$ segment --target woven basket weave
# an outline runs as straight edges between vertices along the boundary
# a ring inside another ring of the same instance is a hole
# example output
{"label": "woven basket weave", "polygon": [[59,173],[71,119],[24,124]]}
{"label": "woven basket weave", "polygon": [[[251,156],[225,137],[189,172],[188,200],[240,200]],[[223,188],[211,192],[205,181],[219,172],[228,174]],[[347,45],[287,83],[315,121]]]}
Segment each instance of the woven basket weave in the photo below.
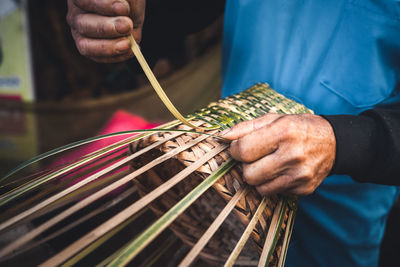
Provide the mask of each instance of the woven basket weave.
{"label": "woven basket weave", "polygon": [[[218,125],[223,129],[244,120],[253,119],[267,113],[285,113],[289,114],[302,113],[312,113],[306,107],[286,98],[272,90],[267,84],[258,84],[243,92],[211,104],[190,117],[192,121],[203,127]],[[239,163],[213,185],[213,189],[209,190],[169,227],[183,242],[192,247],[217,216],[220,211],[238,190],[245,185],[241,177],[241,166]],[[199,254],[211,264],[221,265],[226,259],[241,236],[242,232],[254,214],[262,199],[253,187],[247,195],[243,196],[235,207],[235,212],[228,217],[216,234]],[[141,194],[144,195],[162,184],[169,178],[194,162],[219,144],[217,140],[211,137],[180,153],[166,162],[157,166],[139,177],[135,180]],[[230,158],[228,151],[223,151],[205,164],[149,206],[159,217],[166,212],[193,188]],[[262,250],[274,211],[281,196],[270,196],[267,201],[267,205],[251,235],[252,240],[241,253],[237,263],[251,266],[259,257]],[[186,133],[170,140],[157,149],[143,155],[140,159],[131,163],[132,169],[137,169],[154,159],[176,148],[186,144],[199,136],[191,133]],[[286,251],[282,240],[288,224],[288,215],[291,210],[295,209],[295,205],[289,205],[286,212],[274,251],[269,260],[269,265],[276,266],[283,249]],[[167,137],[171,133],[156,133],[131,145],[131,153],[135,152],[157,141]],[[189,129],[185,126],[179,126],[178,129]]]}

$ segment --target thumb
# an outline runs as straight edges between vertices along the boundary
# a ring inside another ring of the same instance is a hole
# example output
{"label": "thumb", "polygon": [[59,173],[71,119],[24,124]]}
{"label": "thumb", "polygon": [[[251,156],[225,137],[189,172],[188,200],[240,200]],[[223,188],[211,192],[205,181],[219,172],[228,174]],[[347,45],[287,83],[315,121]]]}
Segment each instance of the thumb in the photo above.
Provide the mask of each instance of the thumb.
{"label": "thumb", "polygon": [[283,114],[279,114],[271,113],[270,114],[266,114],[256,119],[247,121],[241,122],[237,124],[231,128],[225,130],[220,133],[219,136],[229,140],[236,140],[242,137],[263,127],[271,123],[277,119],[283,116]]}
{"label": "thumb", "polygon": [[131,10],[131,17],[133,21],[133,31],[132,33],[135,40],[139,43],[140,43],[142,36],[142,30],[144,22],[145,16],[145,11],[146,1],[144,0],[129,0],[129,2]]}

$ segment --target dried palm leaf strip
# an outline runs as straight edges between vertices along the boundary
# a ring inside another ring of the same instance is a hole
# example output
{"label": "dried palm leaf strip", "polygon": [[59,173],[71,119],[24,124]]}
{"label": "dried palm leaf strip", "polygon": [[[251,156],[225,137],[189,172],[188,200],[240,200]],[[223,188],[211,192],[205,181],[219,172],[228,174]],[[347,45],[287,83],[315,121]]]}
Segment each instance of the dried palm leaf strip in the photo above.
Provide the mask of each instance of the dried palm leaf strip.
{"label": "dried palm leaf strip", "polygon": [[275,209],[268,232],[259,261],[258,267],[268,266],[271,257],[273,252],[280,233],[280,231],[286,211],[287,204],[287,200],[281,200]]}
{"label": "dried palm leaf strip", "polygon": [[[252,103],[252,101],[241,100],[241,102],[237,106],[241,108],[245,107],[245,110],[243,111],[243,115],[241,114],[237,116],[232,119],[229,118],[231,112],[234,112],[232,111],[224,111],[223,115],[227,115],[225,116],[227,117],[223,116],[225,120],[221,122],[221,127],[224,126],[229,125],[235,122],[243,120],[244,114],[248,114],[250,116],[254,116],[259,115],[263,113],[266,113],[261,109],[263,108],[258,108],[257,105]],[[210,112],[208,117],[218,119],[218,114],[215,113],[219,113],[220,109],[216,107],[215,109],[216,111],[212,111]],[[258,205],[259,201],[255,207],[252,203],[252,207],[249,207],[252,211],[256,209]],[[213,161],[213,164],[209,163],[211,167],[215,165]],[[230,197],[232,197],[234,193],[233,193],[232,189]],[[206,226],[206,228],[201,232],[205,231],[208,226]],[[255,90],[251,90],[256,92],[257,94],[257,89]],[[170,175],[165,176],[170,178]],[[207,178],[208,175],[203,176]],[[233,241],[237,240],[236,237]],[[121,252],[124,253],[125,249]],[[197,114],[201,115],[201,112]],[[193,148],[193,152],[197,152],[194,150]],[[258,233],[262,233],[259,230]],[[239,236],[236,236],[239,238],[240,234],[239,232]],[[260,243],[260,248],[262,247]],[[178,160],[181,158],[177,158]],[[273,214],[269,212],[271,215]],[[262,224],[261,220],[260,218],[260,221]],[[248,222],[244,225],[248,224]],[[278,252],[278,256],[279,258],[279,254]],[[210,189],[208,192],[211,191]],[[225,191],[221,192],[224,193]],[[195,156],[198,157],[198,155]],[[129,249],[129,247],[126,248]],[[236,105],[231,105],[234,106]],[[159,153],[154,153],[157,154]],[[197,217],[199,216],[194,216]],[[274,255],[275,257],[275,252]]]}
{"label": "dried palm leaf strip", "polygon": [[220,178],[230,170],[237,162],[231,159],[226,162],[195,188],[191,191],[181,200],[160,218],[130,243],[128,247],[119,254],[108,266],[124,266],[139,253],[164,230],[197,199],[205,192]]}
{"label": "dried palm leaf strip", "polygon": [[[238,168],[236,174],[228,175],[219,181],[213,186],[216,191],[210,190],[197,202],[193,204],[189,211],[181,216],[170,225],[170,229],[182,239],[188,246],[194,246],[218,215],[215,211],[217,207],[223,209],[219,196],[228,202],[235,193],[242,181],[240,177],[240,168]],[[258,97],[272,90],[266,85],[257,85],[247,90],[249,96],[236,95],[213,104],[197,113],[200,119],[208,121],[216,120],[226,127],[236,122],[260,116],[269,111],[284,112],[280,109],[273,109],[273,99],[259,101]],[[233,248],[244,232],[239,230],[238,226],[247,226],[262,199],[252,189],[252,195],[244,198],[235,212],[235,216],[229,217],[220,228],[219,237],[211,239],[202,250],[199,256],[213,264],[221,265],[229,256]],[[135,181],[140,185],[137,189],[144,194],[150,189],[161,184],[173,174],[174,170],[179,169],[191,162],[196,161],[200,155],[201,150],[206,151],[206,147],[212,147],[216,145],[211,142],[204,142],[203,146],[184,153],[172,161],[169,166],[158,166],[151,173],[147,173]],[[209,171],[215,169],[215,163],[226,160],[230,155],[225,155],[221,157],[216,157],[215,161],[206,165],[189,179],[185,180],[175,188],[162,196],[158,202],[149,206],[157,216],[161,216],[171,208],[181,195],[186,193],[199,179],[203,179],[208,176]],[[278,202],[279,197],[271,196],[263,213],[251,234],[253,242],[247,245],[255,247],[241,251],[241,256],[245,257],[257,265],[265,241],[266,233],[273,215],[275,207]],[[273,262],[277,262],[282,248],[280,243],[273,255]],[[292,113],[305,110],[304,106],[295,104],[292,108],[288,108]],[[158,156],[158,150],[147,154],[146,161]],[[172,141],[171,147],[182,145],[182,140]],[[148,143],[143,140],[137,145],[137,149],[145,147]],[[136,168],[143,166],[138,162],[134,162],[131,167]],[[161,154],[169,151],[170,147],[166,146],[162,148]],[[230,116],[233,112],[238,112],[237,116]],[[221,102],[225,103],[226,107],[222,107]]]}
{"label": "dried palm leaf strip", "polygon": [[180,121],[184,124],[194,129],[207,130],[211,129],[215,129],[215,127],[205,129],[201,127],[195,125],[190,122],[177,110],[168,97],[157,80],[148,64],[147,63],[138,45],[132,35],[128,37],[131,43],[131,49],[137,59],[145,74],[154,89],[164,104],[174,117]]}
{"label": "dried palm leaf strip", "polygon": [[96,265],[96,267],[104,267],[108,265],[114,258],[126,248],[129,244],[129,242],[125,244],[120,248],[112,254]]}
{"label": "dried palm leaf strip", "polygon": [[[118,155],[111,155],[115,152],[113,152],[95,160],[86,166],[88,168],[76,173],[71,173],[69,177],[40,189],[32,196],[26,196],[16,203],[11,204],[2,215],[0,213],[0,221],[4,221],[15,215],[32,207],[44,200],[59,192],[72,184],[81,177],[88,175],[97,169],[104,168],[108,165],[117,162],[127,155],[124,151],[127,148],[117,150]],[[71,193],[61,201],[57,201],[50,204],[44,209],[29,216],[30,220],[49,212],[64,205],[62,203],[66,204],[72,202],[74,198],[78,194],[82,199],[82,193],[87,195],[96,188],[102,187],[102,185],[109,182],[113,177],[118,178],[117,175],[109,175],[101,179],[97,179],[88,185],[83,187],[84,192],[82,192],[82,188]],[[122,175],[125,172],[121,169],[115,171]]]}
{"label": "dried palm leaf strip", "polygon": [[[0,258],[6,255],[34,238],[57,223],[68,217],[83,208],[97,200],[103,196],[107,194],[128,182],[134,179],[139,175],[147,171],[157,165],[167,160],[175,155],[204,140],[210,137],[207,135],[202,135],[184,146],[175,149],[171,151],[154,160],[148,164],[115,182],[90,196],[77,203],[36,228],[27,234],[16,240],[12,243],[0,251]],[[13,218],[9,220],[17,220]]]}
{"label": "dried palm leaf strip", "polygon": [[75,142],[42,154],[30,160],[23,163],[12,170],[6,175],[0,179],[1,181],[9,177],[30,165],[46,158],[73,148],[106,138],[129,134],[137,134],[137,135],[129,137],[107,146],[92,152],[86,155],[76,162],[68,163],[65,167],[59,168],[52,172],[47,172],[31,181],[17,187],[0,196],[0,206],[5,204],[24,193],[37,187],[44,183],[54,179],[73,170],[76,170],[80,167],[84,166],[93,160],[106,154],[150,135],[155,131],[169,129],[180,124],[180,121],[173,121],[157,127],[151,130],[138,130],[119,132],[99,136]]}
{"label": "dried palm leaf strip", "polygon": [[[1,181],[9,177],[26,167],[44,159],[77,147],[97,141],[109,137],[113,137],[121,135],[140,133],[144,131],[141,131],[134,130],[132,131],[126,131],[122,132],[103,135],[98,136],[89,138],[66,145],[63,146],[44,153],[29,160],[16,167],[3,177],[0,180]],[[115,144],[111,144],[108,147],[102,148],[87,155],[83,158],[85,159],[101,151],[107,150],[107,148],[115,146]],[[5,195],[1,195],[0,198],[3,199]],[[142,137],[142,135],[136,136],[133,137]],[[122,142],[127,139],[120,141]],[[146,134],[150,135],[151,133]]]}
{"label": "dried palm leaf strip", "polygon": [[[210,193],[203,199],[193,205],[189,212],[175,221],[170,227],[187,245],[194,246],[218,215],[212,212],[217,205],[222,204],[217,195]],[[221,226],[221,231],[227,231],[219,237],[209,241],[201,253],[202,258],[214,264],[221,264],[221,260],[228,257],[231,251],[227,249],[230,245],[235,246],[236,242],[243,233],[240,231],[231,231],[235,222],[242,222],[245,227],[251,219],[251,215],[255,212],[261,200],[255,194],[243,200],[242,204],[250,204],[247,206],[240,206],[235,211],[239,218],[233,217]],[[208,121],[216,120],[221,122],[224,127],[241,121],[265,114],[265,110],[259,108],[250,101],[241,98],[231,97],[226,100],[226,104],[229,108],[221,107],[221,101],[199,111],[196,118]],[[201,150],[206,151],[205,146],[212,147],[216,144],[205,142],[202,147],[184,153],[170,164],[175,168],[164,167],[160,166],[152,171],[154,172],[144,176],[137,180],[140,185],[139,190],[144,193],[148,192],[147,188],[150,188],[164,182],[174,169],[178,169],[190,162],[197,160],[200,154]],[[205,178],[210,169],[215,168],[215,164],[210,163],[193,176],[193,179],[187,179],[173,191],[168,192],[159,200],[158,204],[151,205],[151,209],[160,217],[171,208],[175,200],[182,194],[186,194],[187,189],[195,183],[189,182]],[[255,255],[261,253],[264,237],[265,239],[264,229],[268,226],[273,213],[273,207],[277,204],[277,199],[272,199],[268,204],[268,210],[262,214],[266,215],[261,218],[256,230],[251,233],[254,240],[255,249],[251,250],[246,250],[245,257],[257,264],[259,255]],[[237,188],[235,185],[241,184],[240,171],[238,168],[237,175],[230,175],[220,180],[221,182],[213,186],[216,190],[217,194],[228,202],[236,192]],[[268,86],[263,85],[248,90],[257,91],[264,91]],[[215,159],[215,163],[225,160],[230,156],[228,154]],[[231,116],[234,110],[240,110],[236,116]],[[139,149],[146,146],[146,142],[140,142],[144,146],[138,145]],[[170,148],[164,147],[161,153],[167,152]],[[142,165],[134,163],[133,168],[137,168]],[[177,140],[175,145],[181,145],[182,141]],[[158,153],[154,153],[152,157],[157,157]],[[151,159],[151,156],[145,160]]]}
{"label": "dried palm leaf strip", "polygon": [[[91,161],[101,160],[103,158],[108,156],[108,153],[115,153],[125,148],[123,147],[127,145],[131,142],[125,142],[126,144],[118,146],[114,144],[91,153],[71,162],[67,163],[54,167],[51,169],[35,176],[24,183],[16,187],[0,196],[0,206],[6,204],[7,202],[20,195],[20,193],[24,193],[35,188],[35,185],[38,186],[55,178],[61,177],[64,174],[71,174],[78,171],[80,167],[85,167],[92,163]],[[133,143],[132,136],[124,140],[130,139]],[[10,197],[14,198],[8,199]],[[6,199],[6,201],[2,200]]]}
{"label": "dried palm leaf strip", "polygon": [[78,225],[109,209],[113,207],[137,191],[137,187],[132,187],[120,194],[115,198],[102,205],[89,213],[72,222],[66,226],[58,230],[50,235],[23,248],[13,253],[8,255],[0,260],[2,262],[19,255],[41,245],[46,242],[57,237],[73,228]]}
{"label": "dried palm leaf strip", "polygon": [[100,179],[95,180],[79,188],[56,201],[50,204],[45,208],[36,213],[29,216],[30,221],[31,220],[36,217],[36,214],[46,214],[54,209],[59,208],[66,205],[79,200],[99,190],[115,181],[124,177],[130,173],[129,170],[125,170],[122,168],[116,168],[113,172],[106,175]]}
{"label": "dried palm leaf strip", "polygon": [[[85,156],[89,156],[103,150],[123,142],[127,141],[131,138],[146,137],[152,133],[145,130],[140,130],[138,131],[134,130],[132,131],[128,131],[109,134],[89,138],[66,145],[52,150],[42,154],[27,161],[22,163],[13,169],[4,176],[0,178],[0,182],[2,182],[16,173],[30,165],[43,159],[54,155],[74,148],[82,145],[86,144],[109,137],[111,137],[128,134],[130,133],[135,134],[140,134],[119,141],[110,145],[90,153]],[[175,126],[179,125],[181,123],[176,120],[161,125],[154,128],[155,129],[168,129]]]}
{"label": "dried palm leaf strip", "polygon": [[[78,183],[50,198],[40,203],[28,210],[23,212],[20,214],[0,224],[0,232],[15,223],[23,219],[50,204],[71,192],[78,189],[97,178],[123,165],[128,161],[133,159],[139,156],[157,146],[169,140],[182,134],[188,132],[185,130],[172,129],[174,130],[167,130],[172,132],[176,131],[179,132],[160,141],[155,144],[148,147],[136,154],[124,159],[93,175]],[[212,134],[200,133],[207,136]]]}
{"label": "dried palm leaf strip", "polygon": [[70,164],[63,168],[55,171],[42,177],[10,191],[0,196],[0,206],[1,206],[24,193],[37,187],[42,184],[70,171],[84,165],[85,164],[100,156],[102,156],[111,151],[119,148],[130,143],[141,139],[150,135],[157,130],[165,130],[180,124],[179,122],[175,121],[163,125],[151,130],[139,130],[127,131],[103,135],[86,139],[84,140],[75,142],[42,154],[28,161],[23,163],[12,170],[5,176],[0,179],[0,182],[26,167],[46,158],[73,148],[107,138],[121,135],[139,133],[141,134],[130,137],[88,154],[87,156],[77,162]]}
{"label": "dried palm leaf strip", "polygon": [[[171,235],[146,259],[142,264],[141,262],[140,267],[147,266],[152,266],[163,254],[179,240],[176,236],[172,235]],[[96,265],[96,267],[102,267],[106,266],[122,251],[129,245],[129,242],[125,244],[119,249],[112,254]]]}
{"label": "dried palm leaf strip", "polygon": [[119,213],[72,244],[44,263],[43,266],[51,266],[60,264],[67,259],[109,231],[114,227],[145,207],[155,199],[167,191],[188,176],[188,175],[196,170],[216,155],[228,147],[225,143],[209,152],[196,162],[191,165],[180,172],[160,186],[131,205]]}
{"label": "dried palm leaf strip", "polygon": [[143,209],[131,217],[127,219],[122,223],[113,229],[109,231],[104,235],[82,251],[73,257],[63,264],[61,265],[64,266],[72,266],[74,265],[89,254],[100,246],[112,237],[139,217],[147,210]]}
{"label": "dried palm leaf strip", "polygon": [[[139,267],[149,267],[154,265],[157,261],[162,256],[174,245],[176,245],[179,241],[178,237],[177,237],[174,235],[170,235],[168,238],[163,244],[159,246],[159,248],[154,251],[143,263],[141,263]],[[174,257],[176,255],[175,253]]]}
{"label": "dried palm leaf strip", "polygon": [[221,224],[222,224],[241,198],[247,194],[249,188],[240,188],[235,194],[218,216],[202,236],[193,247],[190,251],[181,262],[178,267],[185,267],[189,266],[198,255],[217,230],[218,230]]}
{"label": "dried palm leaf strip", "polygon": [[283,267],[285,264],[286,255],[288,248],[289,243],[293,229],[294,223],[294,219],[296,211],[296,208],[293,208],[290,212],[288,218],[288,223],[287,227],[285,231],[284,241],[282,245],[282,248],[283,250],[279,258],[278,265],[278,267]]}
{"label": "dried palm leaf strip", "polygon": [[224,265],[226,267],[232,267],[236,260],[243,248],[246,243],[259,219],[267,204],[267,199],[268,198],[264,197],[258,207],[256,211],[239,240]]}
{"label": "dried palm leaf strip", "polygon": [[96,180],[89,184],[84,186],[77,190],[50,204],[44,208],[15,223],[12,227],[14,227],[25,222],[26,220],[32,221],[46,214],[48,214],[62,207],[66,207],[67,205],[75,203],[91,194],[95,191],[99,190],[112,182],[121,178],[129,174],[129,170],[118,170],[116,174],[113,174],[103,178],[103,179]]}
{"label": "dried palm leaf strip", "polygon": [[107,173],[119,167],[133,159],[158,146],[169,140],[182,134],[183,133],[176,133],[168,137],[159,141],[136,153],[131,155],[108,167],[75,184],[71,186],[57,194],[39,203],[35,206],[6,221],[0,225],[0,232],[15,223],[25,218],[34,213],[74,191],[89,183]]}

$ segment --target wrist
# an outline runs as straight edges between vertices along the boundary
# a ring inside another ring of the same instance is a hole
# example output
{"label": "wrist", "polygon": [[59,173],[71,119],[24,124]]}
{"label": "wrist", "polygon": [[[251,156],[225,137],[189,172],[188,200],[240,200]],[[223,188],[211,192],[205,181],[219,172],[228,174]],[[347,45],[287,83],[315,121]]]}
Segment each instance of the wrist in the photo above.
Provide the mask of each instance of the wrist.
{"label": "wrist", "polygon": [[336,151],[335,160],[330,174],[346,174],[355,177],[363,176],[373,162],[373,149],[374,151],[373,141],[375,138],[375,129],[376,125],[373,119],[368,117],[351,115],[326,115],[328,116],[321,116],[326,119],[330,124],[333,130],[336,142]]}

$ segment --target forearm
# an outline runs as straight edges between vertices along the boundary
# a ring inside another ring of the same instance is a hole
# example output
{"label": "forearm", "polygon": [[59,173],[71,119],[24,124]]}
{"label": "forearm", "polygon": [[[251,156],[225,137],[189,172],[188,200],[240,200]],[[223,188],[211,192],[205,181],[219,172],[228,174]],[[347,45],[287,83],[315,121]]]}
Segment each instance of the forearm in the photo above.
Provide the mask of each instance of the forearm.
{"label": "forearm", "polygon": [[360,182],[370,182],[379,184],[396,185],[400,185],[400,106],[386,109],[377,109],[369,110],[357,116],[349,115],[338,115],[324,116],[331,124],[334,130],[336,138],[336,158],[331,174],[345,174],[349,175],[354,179]]}

